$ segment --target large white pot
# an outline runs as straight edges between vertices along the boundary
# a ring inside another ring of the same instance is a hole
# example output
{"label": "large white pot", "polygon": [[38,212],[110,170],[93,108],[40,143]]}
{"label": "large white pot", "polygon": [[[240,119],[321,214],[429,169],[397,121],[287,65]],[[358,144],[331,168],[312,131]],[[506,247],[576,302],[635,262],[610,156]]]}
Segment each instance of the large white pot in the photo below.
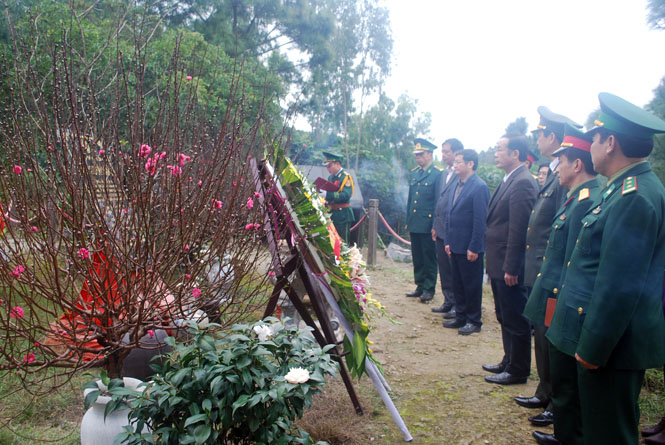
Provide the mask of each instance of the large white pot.
{"label": "large white pot", "polygon": [[[107,404],[112,400],[110,396],[100,395],[92,406],[85,413],[81,423],[81,445],[113,445],[116,436],[123,431],[124,426],[129,424],[128,417],[129,409],[121,409],[109,414],[104,420],[104,412]],[[142,381],[134,378],[124,377],[123,379],[125,387],[136,390]],[[101,381],[97,381],[98,388],[103,391],[107,389]],[[84,399],[93,389],[89,388],[84,390]],[[146,427],[143,432],[147,432]]]}

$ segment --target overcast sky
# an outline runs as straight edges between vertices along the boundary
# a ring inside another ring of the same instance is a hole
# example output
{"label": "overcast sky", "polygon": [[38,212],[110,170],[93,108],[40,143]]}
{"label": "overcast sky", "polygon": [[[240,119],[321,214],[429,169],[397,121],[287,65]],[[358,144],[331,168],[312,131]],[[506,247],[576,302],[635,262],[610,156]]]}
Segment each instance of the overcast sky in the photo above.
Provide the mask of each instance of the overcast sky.
{"label": "overcast sky", "polygon": [[520,116],[526,117],[530,131],[538,122],[537,107],[542,104],[583,124],[589,114],[598,107],[597,94],[602,91],[611,92],[642,107],[649,102],[665,71],[665,31],[651,31],[646,24],[646,0],[385,0],[384,4],[389,8],[394,44],[392,73],[385,90],[394,100],[403,92],[417,100],[421,111],[432,113],[430,140],[438,145],[446,138],[457,137],[467,147],[480,151],[494,145],[508,124]]}

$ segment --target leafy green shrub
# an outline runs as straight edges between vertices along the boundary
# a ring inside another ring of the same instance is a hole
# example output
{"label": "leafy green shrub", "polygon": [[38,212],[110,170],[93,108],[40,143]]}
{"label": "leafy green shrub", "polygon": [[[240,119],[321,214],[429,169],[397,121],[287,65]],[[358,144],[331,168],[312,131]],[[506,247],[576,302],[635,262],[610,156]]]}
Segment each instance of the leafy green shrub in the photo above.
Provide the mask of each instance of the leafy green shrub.
{"label": "leafy green shrub", "polygon": [[[154,366],[158,373],[141,394],[131,394],[123,387],[114,398],[127,401],[131,409],[129,417],[132,425],[116,438],[116,443],[143,444],[216,444],[220,443],[249,444],[268,444],[313,443],[307,433],[294,427],[292,422],[304,414],[304,410],[310,406],[312,398],[325,383],[325,374],[336,376],[337,365],[326,352],[334,346],[319,347],[309,330],[282,324],[276,319],[270,318],[251,325],[235,325],[228,333],[217,339],[195,325],[191,326],[192,342],[177,345],[171,337],[170,344],[175,348],[162,366]],[[144,424],[153,429],[151,434],[141,434]]]}

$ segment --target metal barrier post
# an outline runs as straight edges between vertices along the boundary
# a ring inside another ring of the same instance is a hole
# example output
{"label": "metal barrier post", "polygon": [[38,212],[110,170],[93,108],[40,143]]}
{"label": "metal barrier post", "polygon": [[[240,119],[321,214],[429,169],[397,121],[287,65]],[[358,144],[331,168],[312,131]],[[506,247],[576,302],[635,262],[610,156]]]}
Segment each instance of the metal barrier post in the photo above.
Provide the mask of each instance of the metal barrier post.
{"label": "metal barrier post", "polygon": [[378,235],[378,211],[379,199],[369,199],[369,213],[368,236],[368,246],[367,263],[370,267],[376,264],[377,237]]}

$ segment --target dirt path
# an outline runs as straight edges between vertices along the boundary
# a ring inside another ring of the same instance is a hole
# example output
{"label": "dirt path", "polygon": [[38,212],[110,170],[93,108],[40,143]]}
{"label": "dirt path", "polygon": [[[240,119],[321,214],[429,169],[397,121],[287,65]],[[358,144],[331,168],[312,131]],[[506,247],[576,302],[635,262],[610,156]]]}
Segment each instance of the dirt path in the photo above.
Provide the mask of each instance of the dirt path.
{"label": "dirt path", "polygon": [[[378,321],[370,338],[375,342],[373,351],[383,365],[386,378],[392,388],[395,402],[417,444],[452,444],[456,445],[483,444],[535,444],[530,432],[536,429],[552,433],[552,427],[534,428],[526,419],[541,412],[518,407],[512,399],[517,395],[532,396],[537,385],[537,373],[532,359],[532,373],[527,383],[522,385],[504,386],[488,384],[483,378],[487,373],[480,368],[483,363],[498,363],[503,355],[499,326],[494,314],[494,305],[489,286],[485,286],[483,294],[483,325],[481,333],[468,336],[459,336],[456,329],[442,328],[442,315],[433,313],[430,309],[442,303],[442,295],[438,287],[433,304],[423,304],[417,299],[405,297],[405,293],[414,289],[411,264],[393,262],[380,252],[377,267],[369,271],[372,293],[402,325],[395,325],[384,319]],[[400,433],[387,415],[372,420],[378,425],[374,443],[403,443]]]}

